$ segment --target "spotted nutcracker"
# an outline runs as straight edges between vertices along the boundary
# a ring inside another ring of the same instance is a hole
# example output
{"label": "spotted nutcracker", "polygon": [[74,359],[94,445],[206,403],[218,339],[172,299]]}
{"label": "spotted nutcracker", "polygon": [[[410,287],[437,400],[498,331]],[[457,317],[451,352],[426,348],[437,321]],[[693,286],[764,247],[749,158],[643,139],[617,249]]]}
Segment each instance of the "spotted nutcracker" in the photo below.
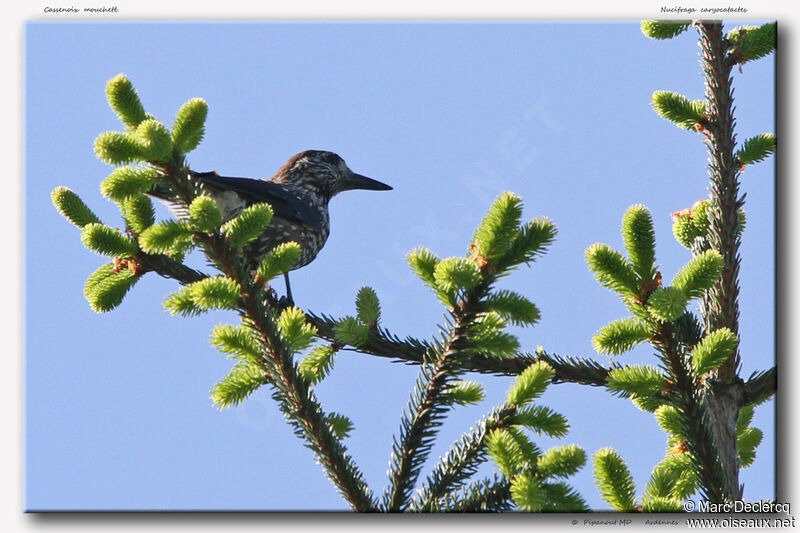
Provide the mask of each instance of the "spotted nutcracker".
{"label": "spotted nutcracker", "polygon": [[[218,203],[224,222],[236,217],[245,208],[256,203],[268,203],[273,207],[274,217],[262,235],[245,248],[246,255],[257,265],[261,258],[274,247],[285,242],[295,241],[300,245],[301,255],[292,270],[305,266],[313,260],[322,249],[329,235],[330,229],[328,203],[332,197],[343,191],[360,189],[369,190],[393,190],[387,184],[352,172],[340,156],[329,151],[307,150],[292,157],[270,179],[223,177],[214,172],[192,172],[192,179],[199,180],[204,190]],[[170,202],[169,190],[157,185],[150,191],[150,195],[165,201],[170,210],[180,219],[187,219],[186,207]],[[288,272],[285,276],[288,300],[292,301]]]}

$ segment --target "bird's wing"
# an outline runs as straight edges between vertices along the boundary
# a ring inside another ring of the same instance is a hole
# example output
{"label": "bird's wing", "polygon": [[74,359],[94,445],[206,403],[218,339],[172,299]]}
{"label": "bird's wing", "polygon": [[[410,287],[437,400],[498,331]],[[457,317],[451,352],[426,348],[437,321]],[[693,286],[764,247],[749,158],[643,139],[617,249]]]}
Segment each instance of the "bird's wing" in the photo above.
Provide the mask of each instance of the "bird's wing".
{"label": "bird's wing", "polygon": [[216,172],[193,172],[193,177],[199,180],[204,184],[218,190],[231,190],[241,196],[248,204],[255,203],[266,203],[270,204],[276,217],[316,230],[321,231],[322,227],[322,217],[318,210],[314,209],[303,200],[276,183],[258,179],[219,176]]}

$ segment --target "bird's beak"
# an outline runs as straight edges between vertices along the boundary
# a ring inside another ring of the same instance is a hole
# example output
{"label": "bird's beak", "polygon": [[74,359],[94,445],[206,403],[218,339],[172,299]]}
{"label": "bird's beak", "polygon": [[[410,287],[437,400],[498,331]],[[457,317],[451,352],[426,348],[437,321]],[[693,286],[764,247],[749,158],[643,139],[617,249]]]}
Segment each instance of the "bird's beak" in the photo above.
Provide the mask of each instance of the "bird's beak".
{"label": "bird's beak", "polygon": [[381,182],[365,176],[354,173],[352,171],[340,181],[338,191],[353,190],[392,190],[392,187]]}

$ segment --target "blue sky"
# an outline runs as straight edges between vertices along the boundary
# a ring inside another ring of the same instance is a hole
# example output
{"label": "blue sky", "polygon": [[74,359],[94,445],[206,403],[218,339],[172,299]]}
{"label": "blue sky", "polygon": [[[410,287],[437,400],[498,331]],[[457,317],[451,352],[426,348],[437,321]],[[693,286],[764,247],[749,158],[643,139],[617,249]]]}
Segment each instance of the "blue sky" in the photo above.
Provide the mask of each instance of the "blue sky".
{"label": "blue sky", "polygon": [[[693,32],[665,42],[650,41],[630,23],[381,23],[377,24],[143,23],[28,23],[25,32],[25,508],[32,510],[240,509],[255,510],[344,510],[344,502],[282,418],[266,389],[238,408],[219,413],[208,400],[208,390],[232,365],[207,342],[214,324],[236,322],[233,313],[214,313],[190,319],[170,317],[160,303],[177,284],[148,274],[114,312],[97,316],[81,294],[85,277],[106,261],[81,247],[78,231],[52,209],[49,191],[61,184],[76,190],[107,225],[121,224],[116,207],[101,197],[97,185],[112,169],[93,157],[93,140],[100,132],[121,127],[103,98],[105,81],[122,71],[132,79],[148,111],[169,125],[181,103],[196,95],[210,103],[204,143],[188,156],[192,168],[234,176],[268,177],[294,153],[311,148],[337,151],[353,170],[393,185],[393,192],[347,192],[331,202],[332,236],[315,262],[291,276],[295,301],[303,308],[336,316],[352,313],[358,287],[372,285],[382,301],[384,326],[399,335],[432,336],[443,315],[439,302],[409,271],[404,254],[421,243],[441,256],[463,255],[476,224],[497,194],[508,189],[524,197],[526,218],[547,216],[559,226],[558,240],[535,265],[503,280],[502,285],[526,294],[543,312],[540,324],[518,332],[524,349],[597,358],[589,340],[599,327],[626,314],[617,297],[596,283],[582,260],[585,248],[599,240],[621,249],[620,221],[625,208],[640,202],[651,208],[656,224],[658,261],[668,281],[690,256],[672,239],[670,214],[706,196],[705,149],[697,135],[680,130],[651,111],[649,95],[663,88],[700,99],[703,89]],[[416,368],[343,351],[332,375],[316,391],[328,408],[350,416],[357,426],[347,445],[376,494],[384,489],[391,442],[416,377]],[[774,162],[748,166],[742,178],[748,218],[742,247],[741,337],[744,375],[774,365]],[[641,494],[652,467],[663,457],[665,437],[651,416],[599,389],[562,384],[550,388],[540,402],[567,416],[573,428],[563,440],[536,439],[542,448],[576,442],[590,455],[603,446],[615,447],[627,461]],[[738,139],[774,129],[774,61],[772,55],[735,73]],[[774,401],[757,409],[754,424],[766,433],[755,465],[741,473],[747,500],[774,498]],[[503,397],[511,378],[472,376],[486,385],[487,400],[477,407],[456,409],[443,429],[433,459]],[[570,480],[593,508],[604,509],[588,465]],[[624,362],[655,362],[646,346],[622,357]]]}

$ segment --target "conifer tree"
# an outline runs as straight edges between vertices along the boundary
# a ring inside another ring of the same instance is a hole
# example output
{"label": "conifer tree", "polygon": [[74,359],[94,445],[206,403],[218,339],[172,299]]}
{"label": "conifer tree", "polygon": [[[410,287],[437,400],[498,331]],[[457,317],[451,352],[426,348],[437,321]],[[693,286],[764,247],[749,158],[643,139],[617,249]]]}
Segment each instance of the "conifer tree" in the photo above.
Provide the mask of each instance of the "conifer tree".
{"label": "conifer tree", "polygon": [[[122,123],[121,131],[100,133],[95,142],[96,155],[115,169],[100,183],[100,193],[120,208],[119,228],[103,223],[75,193],[63,186],[52,191],[52,202],[63,216],[80,229],[81,243],[109,260],[88,277],[83,291],[92,310],[105,313],[117,307],[142,276],[152,272],[179,282],[163,303],[167,313],[188,317],[214,310],[233,310],[238,323],[214,327],[210,344],[236,362],[211,390],[211,402],[220,409],[234,407],[265,386],[296,434],[310,450],[351,509],[365,512],[589,511],[585,500],[567,481],[586,464],[586,453],[578,444],[560,444],[544,451],[537,444],[538,435],[561,439],[569,433],[569,420],[538,400],[549,386],[567,382],[604,388],[652,414],[667,436],[665,453],[638,499],[633,478],[621,455],[608,446],[593,453],[595,482],[606,503],[619,512],[680,512],[684,500],[697,493],[714,503],[743,499],[737,472],[753,463],[762,432],[750,426],[755,407],[776,393],[775,367],[743,380],[739,375],[738,287],[739,249],[745,222],[739,176],[746,165],[759,163],[776,150],[774,134],[758,134],[737,145],[733,117],[731,68],[766,56],[775,49],[775,24],[737,28],[724,35],[721,23],[700,21],[643,21],[642,32],[652,39],[670,39],[693,28],[699,31],[706,93],[699,101],[668,91],[654,91],[651,102],[658,115],[701,137],[709,148],[709,196],[674,215],[673,234],[691,255],[667,285],[656,260],[656,238],[651,212],[643,205],[633,205],[622,216],[623,253],[599,242],[586,249],[586,261],[598,282],[620,296],[630,315],[601,327],[591,342],[598,353],[617,357],[645,342],[656,350],[652,364],[603,364],[590,358],[561,356],[540,348],[526,352],[508,325],[534,327],[542,316],[537,306],[520,292],[496,287],[498,280],[541,258],[557,235],[556,224],[542,217],[524,221],[522,198],[508,191],[499,194],[474,232],[463,255],[443,258],[421,245],[406,255],[411,270],[442,304],[444,317],[438,335],[431,339],[399,338],[383,325],[379,295],[369,286],[357,291],[353,314],[337,318],[298,308],[277,298],[269,283],[293,267],[301,254],[297,242],[279,244],[253,269],[243,256],[243,247],[263,233],[274,215],[270,204],[255,204],[224,224],[219,206],[191,176],[187,156],[203,140],[209,105],[194,97],[178,110],[171,128],[147,113],[131,81],[121,73],[107,82],[107,101]],[[343,348],[418,365],[418,376],[393,443],[387,484],[379,495],[368,485],[345,441],[358,429],[345,414],[327,410],[315,395],[315,387],[335,371],[337,353]],[[475,373],[516,376],[504,399],[473,425],[422,478],[440,427],[451,410],[485,400],[483,388],[466,374]],[[156,222],[148,191],[157,183],[169,184],[173,202],[186,209],[187,219]],[[185,266],[184,257],[196,249],[208,259],[208,273]],[[475,479],[480,466],[490,460],[496,468],[491,476]],[[699,315],[690,309],[699,302]]]}

